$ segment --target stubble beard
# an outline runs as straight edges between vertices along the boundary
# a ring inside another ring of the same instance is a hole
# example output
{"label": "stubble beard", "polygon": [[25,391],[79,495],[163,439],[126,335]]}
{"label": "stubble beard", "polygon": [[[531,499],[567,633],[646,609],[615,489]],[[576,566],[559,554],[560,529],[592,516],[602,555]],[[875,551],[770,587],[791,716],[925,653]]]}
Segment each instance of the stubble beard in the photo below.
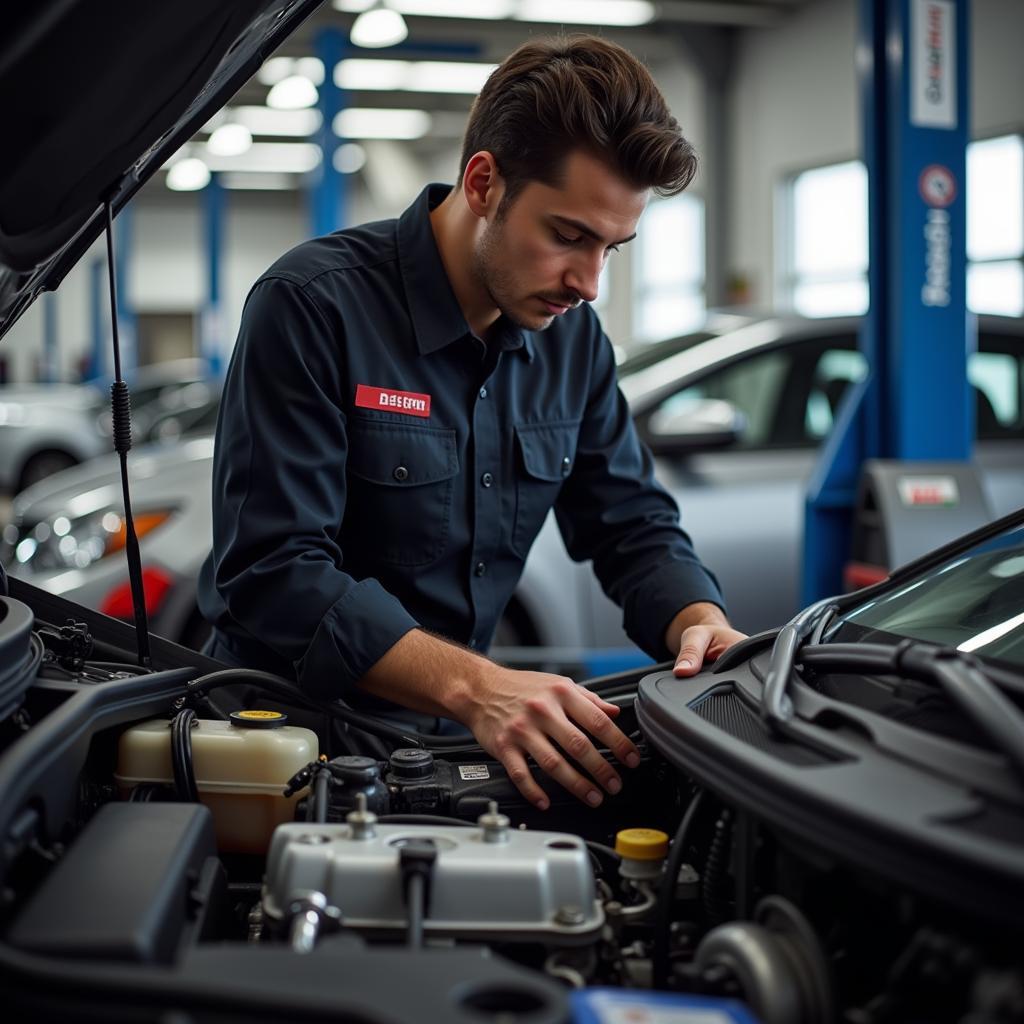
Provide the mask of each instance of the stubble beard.
{"label": "stubble beard", "polygon": [[543,330],[550,326],[555,317],[538,317],[528,320],[516,313],[513,306],[516,294],[516,285],[514,276],[510,269],[503,265],[501,252],[503,239],[501,221],[497,220],[486,228],[473,254],[473,273],[502,315],[520,329],[535,331]]}

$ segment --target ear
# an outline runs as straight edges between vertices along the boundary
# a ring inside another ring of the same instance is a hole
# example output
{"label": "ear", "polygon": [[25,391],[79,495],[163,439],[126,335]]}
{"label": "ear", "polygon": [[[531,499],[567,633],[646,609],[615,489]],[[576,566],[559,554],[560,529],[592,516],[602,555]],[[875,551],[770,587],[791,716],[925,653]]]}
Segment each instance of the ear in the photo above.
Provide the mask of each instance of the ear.
{"label": "ear", "polygon": [[498,170],[495,159],[489,151],[480,151],[473,155],[467,163],[462,182],[462,190],[468,206],[475,215],[488,220],[497,210],[504,192],[504,182]]}

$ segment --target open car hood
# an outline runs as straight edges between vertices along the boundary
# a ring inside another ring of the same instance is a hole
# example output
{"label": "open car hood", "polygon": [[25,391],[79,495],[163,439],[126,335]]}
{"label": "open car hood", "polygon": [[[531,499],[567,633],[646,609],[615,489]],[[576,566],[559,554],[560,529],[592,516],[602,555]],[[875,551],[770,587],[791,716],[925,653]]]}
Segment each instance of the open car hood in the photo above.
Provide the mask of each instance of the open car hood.
{"label": "open car hood", "polygon": [[321,4],[323,0],[180,0],[172,4],[140,3],[136,0],[105,0],[101,5],[80,0],[42,0],[10,9],[0,44],[0,94],[5,97],[6,158],[0,168],[0,338],[6,333],[41,291],[54,289],[104,228],[104,203],[110,200],[115,214],[143,184],[212,114],[222,107],[280,43]]}

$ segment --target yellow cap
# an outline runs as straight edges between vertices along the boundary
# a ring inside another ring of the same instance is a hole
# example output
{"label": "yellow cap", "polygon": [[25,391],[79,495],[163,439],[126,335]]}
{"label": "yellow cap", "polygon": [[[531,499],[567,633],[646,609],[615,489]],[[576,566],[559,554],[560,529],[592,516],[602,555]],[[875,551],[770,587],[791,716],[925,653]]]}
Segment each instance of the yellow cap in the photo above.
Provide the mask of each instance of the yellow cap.
{"label": "yellow cap", "polygon": [[659,830],[644,828],[633,828],[620,831],[616,834],[615,850],[621,857],[639,860],[658,860],[667,856],[669,847],[669,837],[666,833]]}

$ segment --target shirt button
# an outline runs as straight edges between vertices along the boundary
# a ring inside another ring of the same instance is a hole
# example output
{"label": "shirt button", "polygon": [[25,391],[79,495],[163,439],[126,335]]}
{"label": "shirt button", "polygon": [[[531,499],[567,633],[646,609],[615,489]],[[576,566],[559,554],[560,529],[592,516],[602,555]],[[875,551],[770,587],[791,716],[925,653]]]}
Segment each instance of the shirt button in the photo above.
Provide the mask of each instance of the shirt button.
{"label": "shirt button", "polygon": [[399,482],[403,482],[408,478],[409,474],[408,469],[404,466],[400,465],[394,469],[393,474],[394,478]]}
{"label": "shirt button", "polygon": [[562,477],[566,477],[569,475],[571,467],[571,457],[565,456],[562,461],[561,468]]}
{"label": "shirt button", "polygon": [[479,389],[479,395],[480,399],[486,399],[488,395],[488,391],[485,385]]}
{"label": "shirt button", "polygon": [[483,487],[488,488],[492,487],[493,481],[493,475],[489,472],[485,472],[481,478],[481,483]]}
{"label": "shirt button", "polygon": [[483,562],[478,562],[474,568],[474,572],[477,577],[483,577],[486,573],[486,564]]}

